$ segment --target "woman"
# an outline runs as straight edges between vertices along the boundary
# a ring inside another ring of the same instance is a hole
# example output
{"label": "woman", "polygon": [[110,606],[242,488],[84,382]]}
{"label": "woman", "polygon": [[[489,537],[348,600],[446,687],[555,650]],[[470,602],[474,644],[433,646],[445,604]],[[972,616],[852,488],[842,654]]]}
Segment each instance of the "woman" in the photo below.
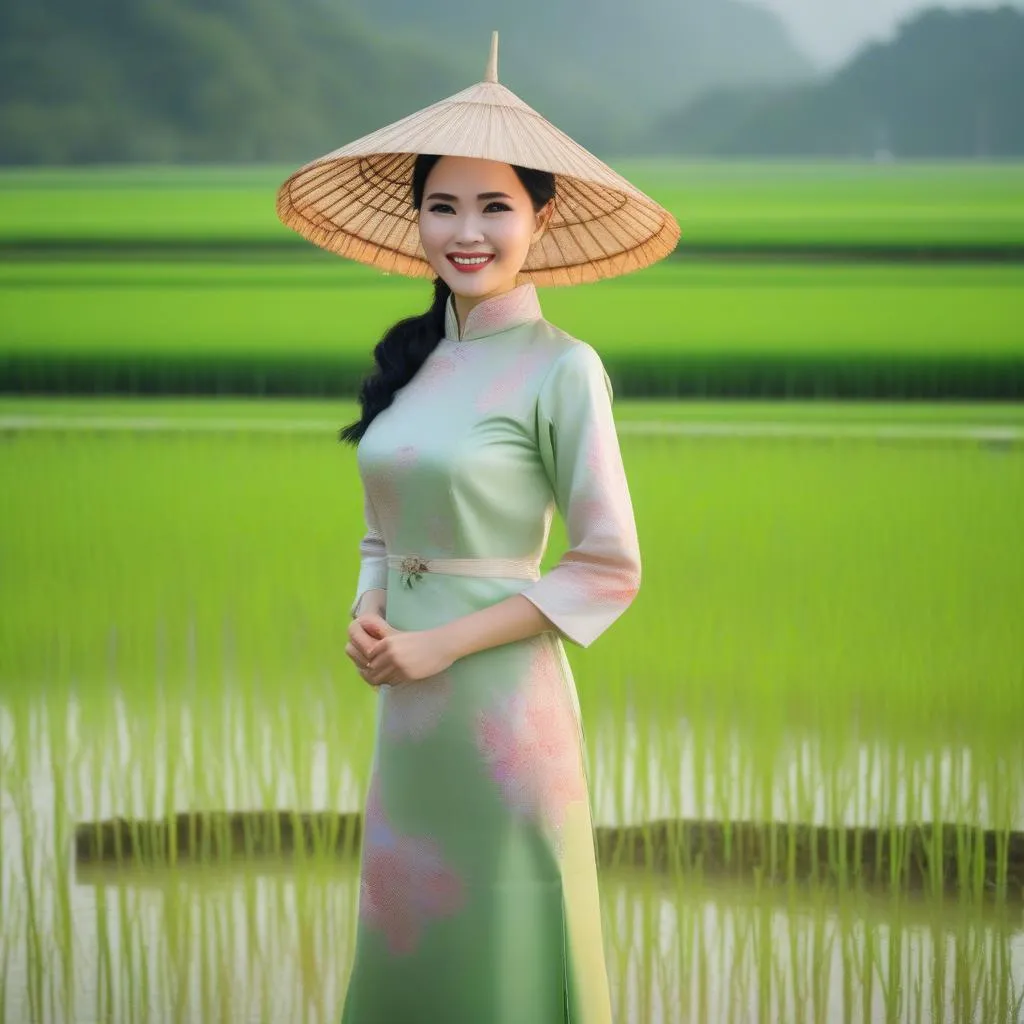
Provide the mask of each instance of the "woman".
{"label": "woman", "polygon": [[[356,951],[343,1014],[344,1024],[608,1024],[611,1018],[582,727],[564,641],[587,647],[626,610],[640,584],[640,557],[634,519],[611,411],[612,389],[598,353],[543,319],[535,284],[597,279],[650,263],[673,245],[679,232],[670,216],[496,83],[496,39],[485,82],[306,167],[283,185],[278,207],[285,222],[334,251],[405,273],[436,275],[432,308],[393,327],[375,349],[377,367],[360,392],[362,416],[341,434],[357,445],[367,524],[346,652],[364,680],[380,692],[376,743],[366,804]],[[539,568],[556,505],[565,518],[571,550],[542,578]],[[515,112],[522,131],[506,118],[497,142],[492,122],[472,127],[486,103]],[[546,153],[552,138],[565,150]]]}

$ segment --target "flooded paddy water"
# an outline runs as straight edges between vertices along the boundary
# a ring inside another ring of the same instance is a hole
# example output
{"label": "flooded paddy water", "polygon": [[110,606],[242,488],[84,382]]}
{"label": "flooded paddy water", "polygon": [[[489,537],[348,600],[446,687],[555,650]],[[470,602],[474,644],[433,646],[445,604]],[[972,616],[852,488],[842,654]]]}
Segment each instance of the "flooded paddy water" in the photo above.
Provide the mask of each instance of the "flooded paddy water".
{"label": "flooded paddy water", "polygon": [[[590,652],[571,651],[584,711],[616,1020],[633,1022],[994,1022],[1024,1021],[1024,663],[1019,626],[1024,590],[1018,509],[1024,506],[1024,453],[1012,428],[998,441],[846,438],[622,432],[646,560],[642,597],[616,630]],[[345,614],[360,520],[351,466],[324,433],[190,436],[72,429],[6,432],[0,456],[5,495],[0,528],[0,1021],[337,1021],[355,937],[358,824],[373,737],[375,702],[343,659]],[[152,828],[186,813],[238,812],[230,845],[197,850]],[[85,841],[119,817],[131,839],[117,856]],[[326,823],[307,844],[286,833],[292,812]]]}

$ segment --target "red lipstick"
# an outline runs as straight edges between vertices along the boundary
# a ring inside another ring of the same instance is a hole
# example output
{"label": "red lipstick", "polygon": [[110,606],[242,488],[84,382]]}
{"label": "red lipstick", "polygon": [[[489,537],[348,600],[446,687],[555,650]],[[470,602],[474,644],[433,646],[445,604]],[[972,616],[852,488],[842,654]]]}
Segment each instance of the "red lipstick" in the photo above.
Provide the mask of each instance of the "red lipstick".
{"label": "red lipstick", "polygon": [[[448,260],[460,273],[474,273],[489,265],[495,259],[495,254],[489,253],[456,252],[446,254]],[[462,260],[469,260],[474,261],[467,263],[456,262],[456,257]]]}

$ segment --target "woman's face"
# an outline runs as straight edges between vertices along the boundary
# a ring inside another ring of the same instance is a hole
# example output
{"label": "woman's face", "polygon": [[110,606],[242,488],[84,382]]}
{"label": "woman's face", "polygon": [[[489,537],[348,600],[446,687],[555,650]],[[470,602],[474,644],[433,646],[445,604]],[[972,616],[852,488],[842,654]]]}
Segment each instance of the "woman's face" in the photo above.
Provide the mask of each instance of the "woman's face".
{"label": "woman's face", "polygon": [[445,280],[455,294],[475,302],[511,290],[533,241],[540,237],[553,210],[553,203],[548,203],[539,213],[535,212],[528,193],[510,164],[482,159],[447,156],[437,162],[426,179],[423,202],[419,212],[419,230],[425,255],[436,273]]}

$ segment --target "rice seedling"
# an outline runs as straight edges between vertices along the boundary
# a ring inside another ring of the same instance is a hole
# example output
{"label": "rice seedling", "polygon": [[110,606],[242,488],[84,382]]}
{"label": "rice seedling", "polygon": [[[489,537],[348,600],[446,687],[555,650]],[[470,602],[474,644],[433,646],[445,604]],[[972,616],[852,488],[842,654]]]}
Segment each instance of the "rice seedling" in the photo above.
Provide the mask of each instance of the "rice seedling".
{"label": "rice seedling", "polygon": [[[1024,495],[1024,457],[1019,447],[962,442],[629,434],[622,436],[645,554],[645,584],[633,609],[593,651],[570,650],[584,713],[616,1013],[622,1021],[1015,1021],[1024,997],[1021,833],[1024,829],[1024,688],[1017,625],[1024,585],[1016,512]],[[351,959],[357,891],[358,819],[372,744],[374,698],[344,664],[344,626],[361,512],[351,455],[322,433],[9,431],[0,452],[0,834],[0,1020],[335,1020]]]}

